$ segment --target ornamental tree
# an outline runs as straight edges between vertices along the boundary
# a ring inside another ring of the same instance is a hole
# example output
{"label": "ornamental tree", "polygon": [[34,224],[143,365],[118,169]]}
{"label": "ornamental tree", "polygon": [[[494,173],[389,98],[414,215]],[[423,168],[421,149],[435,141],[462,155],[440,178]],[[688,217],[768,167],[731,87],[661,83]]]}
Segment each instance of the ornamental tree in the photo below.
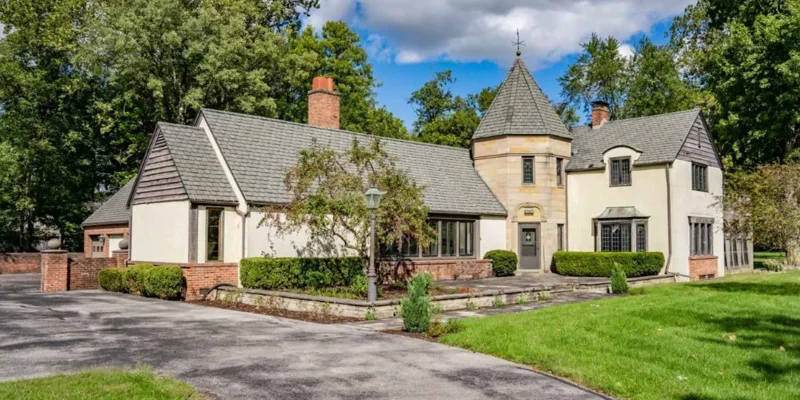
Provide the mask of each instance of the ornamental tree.
{"label": "ornamental tree", "polygon": [[791,265],[800,265],[800,164],[762,166],[752,173],[740,172],[729,174],[726,179],[725,207],[736,215],[736,219],[726,221],[726,229],[734,233],[752,233],[755,244],[759,246],[784,249],[787,253],[787,262]]}
{"label": "ornamental tree", "polygon": [[374,138],[368,145],[364,145],[355,137],[349,149],[342,151],[320,144],[315,139],[310,147],[301,151],[296,165],[286,173],[284,183],[291,197],[290,203],[267,207],[260,225],[275,227],[280,235],[304,232],[310,236],[309,244],[297,251],[305,255],[328,256],[354,253],[366,259],[369,254],[369,211],[364,195],[368,188],[375,187],[384,193],[380,207],[376,211],[376,238],[379,243],[396,243],[399,249],[408,238],[414,238],[423,246],[431,242],[435,234],[427,222],[428,210],[423,201],[423,187],[417,185],[405,171],[397,168],[393,159],[387,154],[381,141]]}

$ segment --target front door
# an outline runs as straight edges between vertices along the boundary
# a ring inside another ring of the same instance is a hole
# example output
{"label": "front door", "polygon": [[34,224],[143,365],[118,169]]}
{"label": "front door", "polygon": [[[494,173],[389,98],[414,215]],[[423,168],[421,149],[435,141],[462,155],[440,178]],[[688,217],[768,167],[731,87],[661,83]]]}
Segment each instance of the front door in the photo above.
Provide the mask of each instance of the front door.
{"label": "front door", "polygon": [[540,246],[540,224],[519,224],[519,235],[520,245],[519,256],[520,268],[525,269],[541,269],[540,258],[541,249]]}

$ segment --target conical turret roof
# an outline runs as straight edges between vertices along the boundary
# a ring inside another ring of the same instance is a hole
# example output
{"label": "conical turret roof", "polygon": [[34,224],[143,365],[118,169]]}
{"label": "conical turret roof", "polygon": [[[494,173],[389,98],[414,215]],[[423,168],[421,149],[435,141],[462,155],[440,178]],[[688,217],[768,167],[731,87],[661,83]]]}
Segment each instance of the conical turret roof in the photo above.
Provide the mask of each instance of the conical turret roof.
{"label": "conical turret roof", "polygon": [[549,135],[571,139],[571,135],[530,73],[521,58],[517,57],[505,81],[500,88],[496,97],[473,136],[473,140],[508,135]]}

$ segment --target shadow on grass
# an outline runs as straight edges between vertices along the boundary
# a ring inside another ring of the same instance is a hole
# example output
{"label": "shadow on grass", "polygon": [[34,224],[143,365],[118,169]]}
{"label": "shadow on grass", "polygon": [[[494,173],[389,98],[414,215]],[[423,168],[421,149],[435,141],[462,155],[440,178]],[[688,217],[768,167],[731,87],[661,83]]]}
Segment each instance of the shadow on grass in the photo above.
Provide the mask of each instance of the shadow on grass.
{"label": "shadow on grass", "polygon": [[760,294],[782,296],[795,296],[800,295],[800,283],[784,283],[776,284],[762,283],[746,282],[725,281],[703,284],[702,287],[713,290],[727,292],[744,292],[756,294]]}

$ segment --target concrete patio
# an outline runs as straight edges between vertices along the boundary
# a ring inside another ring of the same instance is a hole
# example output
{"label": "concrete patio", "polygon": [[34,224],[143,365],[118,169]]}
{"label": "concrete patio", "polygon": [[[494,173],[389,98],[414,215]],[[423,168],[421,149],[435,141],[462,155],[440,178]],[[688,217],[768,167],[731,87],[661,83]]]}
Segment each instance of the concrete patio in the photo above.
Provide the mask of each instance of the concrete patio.
{"label": "concrete patio", "polygon": [[[469,288],[474,292],[497,291],[508,291],[528,289],[555,291],[568,291],[577,290],[601,292],[610,285],[610,279],[594,277],[572,277],[549,273],[527,270],[518,270],[515,276],[469,280],[436,281],[436,283],[446,288]],[[628,279],[632,286],[638,286],[669,283],[674,283],[676,278],[672,275],[659,275],[655,276],[632,278]]]}

